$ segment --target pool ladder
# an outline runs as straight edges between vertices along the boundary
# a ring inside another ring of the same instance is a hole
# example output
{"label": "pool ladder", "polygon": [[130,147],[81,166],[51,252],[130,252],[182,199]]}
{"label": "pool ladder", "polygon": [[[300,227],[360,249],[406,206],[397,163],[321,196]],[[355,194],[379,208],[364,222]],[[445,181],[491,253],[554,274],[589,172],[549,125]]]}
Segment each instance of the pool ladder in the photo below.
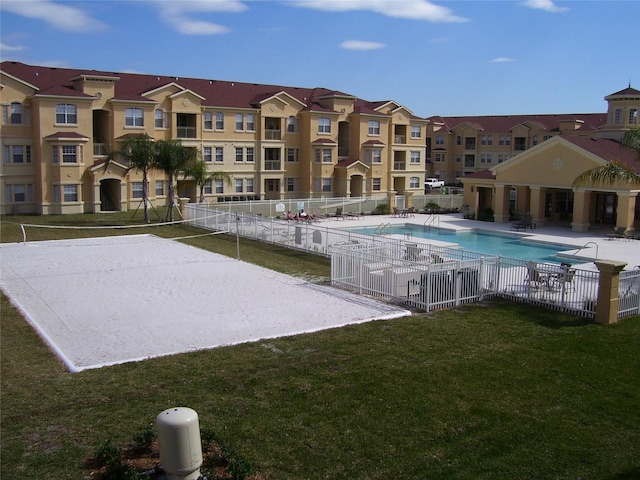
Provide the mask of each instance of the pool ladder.
{"label": "pool ladder", "polygon": [[375,234],[380,235],[384,234],[384,230],[388,227],[392,227],[390,223],[381,223],[375,228],[374,233]]}
{"label": "pool ladder", "polygon": [[593,241],[589,241],[582,246],[577,248],[575,253],[574,253],[570,255],[574,256],[580,251],[590,245],[591,245],[595,246],[596,252],[595,260],[596,259],[597,261],[598,257],[598,245],[597,243]]}
{"label": "pool ladder", "polygon": [[[439,224],[440,216],[435,214],[430,214],[424,222],[423,225],[424,228],[430,228],[434,226],[439,227]],[[436,225],[433,224],[438,224]]]}

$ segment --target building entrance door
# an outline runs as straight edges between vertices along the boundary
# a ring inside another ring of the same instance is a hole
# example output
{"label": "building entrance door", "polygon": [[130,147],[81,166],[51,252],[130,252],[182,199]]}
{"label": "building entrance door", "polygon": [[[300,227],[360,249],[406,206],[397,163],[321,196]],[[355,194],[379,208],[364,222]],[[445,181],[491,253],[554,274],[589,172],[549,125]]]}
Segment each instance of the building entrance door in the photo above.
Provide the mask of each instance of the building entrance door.
{"label": "building entrance door", "polygon": [[617,198],[616,194],[597,194],[595,216],[596,222],[599,222],[603,224],[615,224],[616,220]]}

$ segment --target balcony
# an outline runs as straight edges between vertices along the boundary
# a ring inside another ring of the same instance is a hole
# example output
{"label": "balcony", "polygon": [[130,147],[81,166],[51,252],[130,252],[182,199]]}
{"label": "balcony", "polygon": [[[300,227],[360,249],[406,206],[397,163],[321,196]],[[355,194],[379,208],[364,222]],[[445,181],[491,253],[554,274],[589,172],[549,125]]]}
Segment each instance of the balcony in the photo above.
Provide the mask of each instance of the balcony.
{"label": "balcony", "polygon": [[178,126],[177,129],[177,138],[197,138],[196,135],[196,128],[194,127],[182,126]]}
{"label": "balcony", "polygon": [[278,129],[265,129],[265,140],[280,140],[281,138],[281,131]]}
{"label": "balcony", "polygon": [[266,159],[265,162],[265,170],[270,171],[281,170],[281,162],[278,158],[278,160],[270,160]]}
{"label": "balcony", "polygon": [[93,146],[93,156],[107,156],[109,152],[109,144],[103,143],[94,143]]}
{"label": "balcony", "polygon": [[394,135],[394,143],[397,144],[405,144],[406,142],[406,135]]}
{"label": "balcony", "polygon": [[394,161],[394,170],[406,170],[406,162],[404,161]]}

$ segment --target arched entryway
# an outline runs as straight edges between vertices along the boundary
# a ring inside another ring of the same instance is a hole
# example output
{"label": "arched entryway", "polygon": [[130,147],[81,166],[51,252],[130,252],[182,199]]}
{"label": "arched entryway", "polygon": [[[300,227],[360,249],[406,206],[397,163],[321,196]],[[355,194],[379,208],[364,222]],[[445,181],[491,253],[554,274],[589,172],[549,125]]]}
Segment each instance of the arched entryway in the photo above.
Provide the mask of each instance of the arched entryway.
{"label": "arched entryway", "polygon": [[105,179],[100,181],[100,211],[121,211],[121,181],[117,179]]}

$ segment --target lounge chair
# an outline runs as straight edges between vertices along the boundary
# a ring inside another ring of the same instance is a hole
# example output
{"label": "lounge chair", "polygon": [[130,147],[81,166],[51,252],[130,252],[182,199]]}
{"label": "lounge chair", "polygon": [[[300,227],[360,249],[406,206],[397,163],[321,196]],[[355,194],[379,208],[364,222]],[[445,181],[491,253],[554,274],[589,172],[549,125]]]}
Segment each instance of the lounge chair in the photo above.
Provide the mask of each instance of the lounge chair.
{"label": "lounge chair", "polygon": [[335,218],[339,218],[344,219],[345,217],[345,215],[343,213],[343,207],[338,207],[337,206],[336,211],[333,217]]}
{"label": "lounge chair", "polygon": [[400,216],[400,212],[398,208],[397,207],[393,207],[391,217],[398,217]]}
{"label": "lounge chair", "polygon": [[415,208],[413,207],[409,207],[406,212],[407,217],[408,216],[415,217]]}
{"label": "lounge chair", "polygon": [[625,229],[624,227],[614,227],[613,232],[610,233],[605,235],[605,240],[610,240],[626,238],[624,233]]}
{"label": "lounge chair", "polygon": [[521,221],[518,221],[512,224],[510,229],[512,230],[516,230],[517,231],[522,230],[527,231],[525,230],[529,229],[533,230],[535,227],[535,223],[532,222],[533,218],[531,215],[525,215]]}

